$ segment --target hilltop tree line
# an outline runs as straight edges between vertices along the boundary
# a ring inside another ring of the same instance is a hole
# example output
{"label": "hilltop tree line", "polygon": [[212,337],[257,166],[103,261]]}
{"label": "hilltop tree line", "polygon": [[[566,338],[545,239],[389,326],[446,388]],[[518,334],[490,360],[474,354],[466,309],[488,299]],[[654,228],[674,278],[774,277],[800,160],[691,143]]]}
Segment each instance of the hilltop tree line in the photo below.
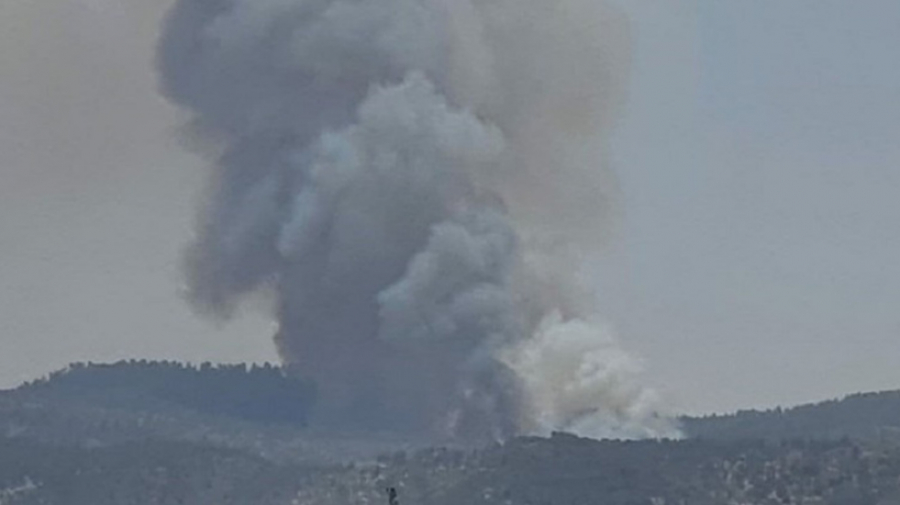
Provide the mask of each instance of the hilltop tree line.
{"label": "hilltop tree line", "polygon": [[58,399],[62,401],[89,401],[108,406],[146,408],[162,402],[172,403],[207,414],[226,416],[257,422],[306,425],[315,402],[316,392],[314,384],[280,367],[269,364],[256,365],[204,363],[198,366],[168,361],[129,360],[110,364],[75,363],[42,379],[24,385],[15,392],[21,395]]}
{"label": "hilltop tree line", "polygon": [[818,439],[835,440],[843,438],[864,439],[880,442],[900,443],[900,391],[854,394],[838,400],[831,400],[784,409],[780,407],[763,411],[745,410],[732,414],[682,418],[682,425],[687,437],[722,440],[759,439],[774,440],[797,439]]}
{"label": "hilltop tree line", "polygon": [[[315,388],[296,374],[273,365],[188,365],[170,362],[127,361],[111,364],[76,364],[14,390],[0,392],[0,505],[187,505],[195,503],[325,505],[382,504],[387,486],[400,490],[400,503],[420,505],[580,505],[593,502],[614,505],[900,505],[900,443],[893,437],[900,425],[900,392],[861,394],[834,401],[786,409],[682,419],[688,440],[628,441],[593,441],[558,433],[549,439],[521,438],[478,450],[431,449],[396,453],[373,460],[376,453],[396,449],[398,443],[368,434],[358,439],[343,433],[330,435],[304,428],[315,402]],[[353,460],[358,463],[335,467],[336,462]]]}

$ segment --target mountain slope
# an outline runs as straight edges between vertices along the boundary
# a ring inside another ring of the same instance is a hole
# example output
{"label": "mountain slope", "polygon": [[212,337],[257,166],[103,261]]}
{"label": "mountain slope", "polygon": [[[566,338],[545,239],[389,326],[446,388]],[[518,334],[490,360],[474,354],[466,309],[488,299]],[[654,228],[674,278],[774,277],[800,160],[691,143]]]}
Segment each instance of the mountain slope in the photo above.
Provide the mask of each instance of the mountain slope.
{"label": "mountain slope", "polygon": [[689,439],[676,441],[595,441],[558,433],[549,439],[521,438],[477,450],[438,448],[421,449],[425,442],[368,433],[329,433],[307,428],[305,421],[314,399],[314,388],[274,367],[189,367],[172,363],[124,362],[111,365],[76,365],[42,380],[0,394],[0,505],[186,505],[214,503],[237,505],[377,505],[385,502],[384,487],[397,486],[403,505],[572,505],[588,503],[611,505],[900,505],[900,439],[894,438],[900,424],[900,392],[870,393],[789,409],[681,419]]}
{"label": "mountain slope", "polygon": [[747,439],[827,439],[832,440],[844,438],[900,441],[900,391],[854,394],[839,400],[832,400],[785,409],[780,408],[764,411],[740,411],[734,414],[681,418],[686,437],[724,440]]}
{"label": "mountain slope", "polygon": [[0,503],[7,505],[95,505],[147,504],[170,505],[200,503],[273,505],[287,503],[297,489],[297,483],[303,475],[304,469],[286,465],[278,466],[265,460],[242,452],[201,445],[148,440],[105,448],[86,448],[51,446],[28,440],[0,439]]}
{"label": "mountain slope", "polygon": [[381,489],[395,485],[406,503],[424,505],[578,505],[588,503],[611,505],[786,505],[897,505],[900,501],[900,448],[864,449],[853,442],[796,442],[788,443],[695,441],[595,441],[559,434],[549,439],[525,438],[470,453],[437,449],[382,459],[377,466],[345,469],[322,475],[301,488],[298,505],[344,505],[350,503],[379,503]]}
{"label": "mountain slope", "polygon": [[245,450],[271,460],[322,463],[371,458],[384,451],[408,447],[420,447],[422,442],[385,434],[336,433],[307,428],[306,421],[315,399],[315,390],[311,385],[276,367],[248,367],[236,365],[194,367],[164,362],[130,361],[107,365],[77,364],[43,379],[0,394],[0,437],[30,439],[54,445],[89,447],[106,447],[128,442],[150,439],[192,442]]}

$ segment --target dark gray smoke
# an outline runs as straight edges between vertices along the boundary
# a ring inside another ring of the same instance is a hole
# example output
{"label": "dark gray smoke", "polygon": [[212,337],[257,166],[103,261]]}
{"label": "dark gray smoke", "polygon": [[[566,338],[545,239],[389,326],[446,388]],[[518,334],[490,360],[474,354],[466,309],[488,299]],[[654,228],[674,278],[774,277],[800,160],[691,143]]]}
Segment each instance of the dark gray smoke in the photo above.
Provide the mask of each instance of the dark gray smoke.
{"label": "dark gray smoke", "polygon": [[584,255],[596,250],[608,225],[616,187],[603,163],[604,137],[621,99],[628,50],[623,18],[599,0],[178,0],[167,18],[158,54],[164,95],[191,112],[190,134],[215,161],[209,196],[188,260],[191,301],[205,312],[227,317],[241,298],[260,292],[274,294],[279,329],[275,340],[284,361],[316,379],[321,391],[320,423],[348,428],[387,429],[475,438],[566,429],[589,435],[645,436],[671,433],[671,425],[656,415],[654,395],[636,382],[638,364],[598,325],[591,291],[578,285]]}

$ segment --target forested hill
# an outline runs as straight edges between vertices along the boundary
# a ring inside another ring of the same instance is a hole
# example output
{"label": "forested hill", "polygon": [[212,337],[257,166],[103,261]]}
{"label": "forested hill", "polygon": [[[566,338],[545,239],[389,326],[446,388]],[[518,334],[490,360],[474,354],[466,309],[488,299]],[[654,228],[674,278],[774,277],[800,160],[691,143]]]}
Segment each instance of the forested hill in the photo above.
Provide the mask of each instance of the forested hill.
{"label": "forested hill", "polygon": [[315,404],[315,386],[285,369],[270,365],[210,365],[193,366],[170,362],[133,360],[110,364],[74,364],[45,378],[0,393],[0,437],[33,440],[52,445],[97,448],[150,439],[205,444],[240,450],[275,461],[334,462],[373,457],[382,452],[399,448],[421,447],[424,442],[390,434],[332,432],[328,427],[309,428],[307,422]]}
{"label": "forested hill", "polygon": [[290,375],[280,368],[272,365],[214,365],[207,363],[196,367],[174,362],[160,362],[131,360],[110,364],[90,364],[76,363],[43,379],[28,383],[14,390],[5,393],[5,397],[69,404],[88,404],[98,407],[139,411],[178,407],[209,415],[232,417],[254,422],[305,425],[316,396],[313,385]]}
{"label": "forested hill", "polygon": [[[0,430],[22,431],[44,440],[76,439],[106,442],[128,440],[150,436],[192,440],[225,430],[220,437],[231,438],[230,431],[260,431],[257,438],[264,439],[274,430],[292,437],[303,431],[314,408],[316,394],[314,385],[279,367],[270,365],[187,365],[178,363],[130,360],[111,364],[74,364],[43,379],[28,383],[14,390],[0,392]],[[900,441],[900,391],[849,395],[842,399],[783,409],[739,411],[735,414],[680,418],[685,437],[721,440],[759,439],[775,440],[796,439],[821,439],[832,440],[844,438]]]}
{"label": "forested hill", "polygon": [[432,449],[388,455],[373,463],[321,468],[273,462],[246,453],[209,446],[149,440],[99,448],[59,447],[26,440],[0,438],[0,504],[9,505],[335,505],[386,504],[384,489],[394,486],[400,493],[401,503],[414,505],[579,505],[594,503],[606,505],[897,505],[900,501],[900,449],[863,447],[851,441],[821,441],[768,443],[759,441],[729,442],[704,440],[619,442],[586,440],[563,434],[547,438],[522,438],[474,451]]}
{"label": "forested hill", "polygon": [[88,448],[49,445],[34,441],[0,438],[0,505],[169,505],[288,505],[296,491],[296,483],[306,472],[303,468],[290,465],[278,465],[245,452],[220,448],[209,445],[155,440],[136,441],[105,448]]}
{"label": "forested hill", "polygon": [[900,449],[889,447],[865,448],[852,441],[795,441],[789,442],[688,440],[684,441],[599,441],[558,434],[548,438],[521,438],[469,453],[437,449],[382,458],[377,466],[336,470],[301,487],[296,503],[306,505],[337,505],[378,503],[384,486],[397,486],[406,503],[421,505],[579,505],[593,503],[611,505],[900,505]]}
{"label": "forested hill", "polygon": [[74,365],[43,379],[0,394],[0,505],[197,505],[211,503],[238,505],[344,505],[385,503],[383,492],[389,485],[401,491],[401,503],[412,505],[575,505],[593,502],[614,505],[899,505],[900,495],[900,392],[861,394],[838,400],[788,409],[682,419],[687,440],[595,441],[558,433],[550,438],[520,438],[478,449],[424,448],[421,443],[376,435],[325,432],[305,425],[314,401],[314,387],[274,366],[191,366],[133,360],[109,365]]}
{"label": "forested hill", "polygon": [[724,440],[753,439],[782,440],[787,439],[835,439],[848,438],[881,441],[900,441],[900,391],[854,394],[838,400],[832,400],[784,409],[778,408],[764,411],[748,410],[732,414],[682,418],[683,429],[687,437]]}

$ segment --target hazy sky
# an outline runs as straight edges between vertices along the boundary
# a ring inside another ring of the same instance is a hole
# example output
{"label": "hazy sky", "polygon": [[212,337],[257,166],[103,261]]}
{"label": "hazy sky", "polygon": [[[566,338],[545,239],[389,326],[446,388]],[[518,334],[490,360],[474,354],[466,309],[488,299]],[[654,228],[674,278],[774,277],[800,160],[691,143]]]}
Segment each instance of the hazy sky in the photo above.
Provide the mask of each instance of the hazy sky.
{"label": "hazy sky", "polygon": [[[664,390],[675,407],[693,412],[793,403],[864,390],[900,388],[900,92],[900,2],[890,0],[773,0],[724,2],[720,0],[618,0],[632,16],[635,47],[630,103],[612,145],[623,194],[623,218],[609,252],[597,259],[604,310],[625,345],[645,358],[649,381]],[[227,361],[275,359],[269,321],[253,312],[221,328],[194,317],[180,298],[179,252],[189,240],[195,199],[202,185],[204,165],[174,141],[179,114],[156,95],[151,55],[164,2],[136,0],[6,0],[0,3],[0,387],[9,386],[77,360],[103,361],[133,357]]]}

